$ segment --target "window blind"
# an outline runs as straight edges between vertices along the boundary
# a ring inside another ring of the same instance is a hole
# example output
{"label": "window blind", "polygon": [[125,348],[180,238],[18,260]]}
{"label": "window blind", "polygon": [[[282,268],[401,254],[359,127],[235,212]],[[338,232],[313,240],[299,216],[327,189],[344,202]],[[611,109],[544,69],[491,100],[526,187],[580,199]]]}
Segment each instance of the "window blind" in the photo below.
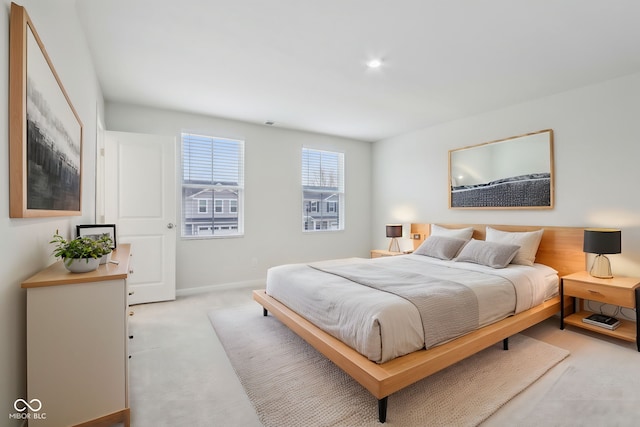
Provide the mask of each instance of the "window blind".
{"label": "window blind", "polygon": [[340,230],[344,228],[343,214],[344,210],[344,153],[303,148],[302,155],[303,227],[303,231]]}
{"label": "window blind", "polygon": [[182,202],[183,222],[182,233],[183,237],[192,237],[241,235],[243,231],[243,213],[242,208],[244,184],[244,141],[187,133],[182,133]]}

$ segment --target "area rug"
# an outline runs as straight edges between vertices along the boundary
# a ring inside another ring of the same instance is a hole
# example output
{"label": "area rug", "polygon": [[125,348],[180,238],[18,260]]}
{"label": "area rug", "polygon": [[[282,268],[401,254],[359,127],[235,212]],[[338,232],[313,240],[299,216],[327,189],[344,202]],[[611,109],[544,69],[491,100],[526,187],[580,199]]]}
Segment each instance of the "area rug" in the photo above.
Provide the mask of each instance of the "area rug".
{"label": "area rug", "polygon": [[[261,306],[253,302],[239,307],[219,309],[209,312],[209,318],[237,374],[261,421],[266,427],[329,426],[347,426],[351,427],[380,425],[377,416],[377,399],[345,373],[271,315],[263,317]],[[500,343],[389,396],[386,427],[430,426],[476,426],[569,355],[567,351],[519,334],[510,339],[510,350],[504,351]]]}

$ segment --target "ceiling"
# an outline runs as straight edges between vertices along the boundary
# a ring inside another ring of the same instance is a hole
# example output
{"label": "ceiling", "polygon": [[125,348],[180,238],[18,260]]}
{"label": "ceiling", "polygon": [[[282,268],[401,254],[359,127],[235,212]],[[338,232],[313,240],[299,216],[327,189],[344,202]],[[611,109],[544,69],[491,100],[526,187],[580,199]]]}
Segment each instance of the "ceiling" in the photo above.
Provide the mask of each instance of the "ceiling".
{"label": "ceiling", "polygon": [[[630,74],[640,72],[640,3],[636,0],[299,0],[77,0],[77,7],[106,100],[169,109],[259,123],[274,121],[276,126],[373,141]],[[372,71],[364,64],[372,58],[382,58],[383,66]]]}

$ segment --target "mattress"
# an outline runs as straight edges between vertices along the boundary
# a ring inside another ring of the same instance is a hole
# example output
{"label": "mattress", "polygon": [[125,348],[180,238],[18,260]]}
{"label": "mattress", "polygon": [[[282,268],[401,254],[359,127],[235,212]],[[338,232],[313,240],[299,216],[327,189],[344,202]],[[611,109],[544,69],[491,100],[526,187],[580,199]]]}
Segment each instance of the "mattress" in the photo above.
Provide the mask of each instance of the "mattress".
{"label": "mattress", "polygon": [[[347,278],[325,271],[339,271],[342,266],[357,266],[361,268],[396,270],[399,276],[423,277],[430,280],[451,281],[469,288],[477,300],[476,328],[482,327],[532,307],[557,294],[558,286],[557,272],[549,267],[537,264],[531,267],[511,264],[502,270],[471,263],[440,260],[418,254],[370,259],[353,258],[309,264],[291,264],[274,267],[268,270],[266,288],[267,293],[326,332],[337,338],[374,362],[381,363],[425,347],[425,328],[436,328],[447,326],[454,316],[442,316],[442,321],[423,326],[423,316],[414,303],[391,292],[383,291],[358,283],[356,278]],[[453,307],[448,311],[453,314],[465,312],[465,306],[455,306],[456,301],[452,301]],[[429,344],[429,346],[439,345],[457,336],[448,336],[438,342]]]}

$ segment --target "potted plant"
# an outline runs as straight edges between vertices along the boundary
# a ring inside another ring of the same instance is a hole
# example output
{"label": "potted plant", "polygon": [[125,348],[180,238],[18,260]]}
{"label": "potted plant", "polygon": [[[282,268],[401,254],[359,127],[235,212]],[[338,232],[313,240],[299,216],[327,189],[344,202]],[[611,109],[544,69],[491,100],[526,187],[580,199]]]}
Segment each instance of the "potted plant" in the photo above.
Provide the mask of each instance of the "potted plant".
{"label": "potted plant", "polygon": [[103,233],[96,241],[102,250],[102,254],[100,258],[99,265],[105,264],[109,261],[110,255],[112,251],[113,240],[108,233]]}
{"label": "potted plant", "polygon": [[56,231],[50,244],[55,244],[55,248],[52,254],[57,258],[62,258],[64,266],[70,271],[76,273],[89,272],[97,269],[100,263],[100,259],[104,253],[104,247],[97,241],[87,237],[79,237],[72,240],[66,240]]}

